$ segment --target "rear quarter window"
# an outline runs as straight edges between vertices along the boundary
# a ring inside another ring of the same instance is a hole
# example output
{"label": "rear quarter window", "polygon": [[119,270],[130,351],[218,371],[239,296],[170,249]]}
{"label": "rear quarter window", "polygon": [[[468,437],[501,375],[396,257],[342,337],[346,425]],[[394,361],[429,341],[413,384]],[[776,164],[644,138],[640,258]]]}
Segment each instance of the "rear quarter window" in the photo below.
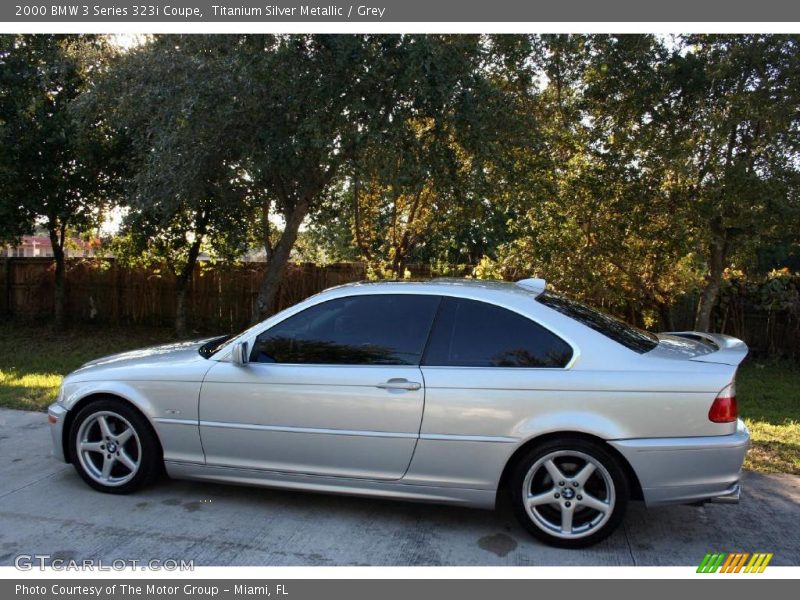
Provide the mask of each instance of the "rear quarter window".
{"label": "rear quarter window", "polygon": [[442,302],[435,320],[429,343],[422,362],[427,366],[533,368],[564,368],[572,358],[572,348],[562,339],[544,327],[524,316],[501,307],[475,300],[445,297]]}

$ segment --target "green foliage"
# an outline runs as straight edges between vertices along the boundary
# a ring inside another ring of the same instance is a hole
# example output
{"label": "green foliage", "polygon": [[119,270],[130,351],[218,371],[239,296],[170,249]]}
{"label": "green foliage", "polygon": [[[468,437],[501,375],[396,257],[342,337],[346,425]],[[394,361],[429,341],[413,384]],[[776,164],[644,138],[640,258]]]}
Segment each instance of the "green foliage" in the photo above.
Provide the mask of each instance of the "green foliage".
{"label": "green foliage", "polygon": [[320,200],[316,210],[309,214],[304,228],[299,233],[292,258],[300,262],[312,262],[321,265],[342,262],[357,262],[360,257],[352,238],[352,205],[343,178],[333,182]]}
{"label": "green foliage", "polygon": [[513,223],[513,240],[498,249],[498,259],[505,275],[541,274],[566,291],[610,307],[643,324],[659,320],[669,327],[669,305],[689,291],[703,286],[702,305],[713,305],[724,268],[733,262],[754,264],[757,248],[766,243],[789,243],[796,248],[799,237],[797,211],[799,118],[796,110],[800,67],[795,36],[690,36],[673,40],[673,49],[656,36],[596,36],[544,36],[540,48],[547,83],[539,97],[540,110],[552,119],[553,128],[544,132],[555,159],[549,173],[535,175],[540,184],[519,198],[526,212]]}
{"label": "green foliage", "polygon": [[716,308],[717,312],[723,314],[735,306],[739,310],[749,312],[782,313],[793,318],[800,327],[800,273],[791,273],[788,269],[772,270],[765,278],[748,277],[741,271],[726,271],[720,291],[719,298]]}
{"label": "green foliage", "polygon": [[477,279],[502,280],[504,275],[503,270],[498,262],[491,259],[490,257],[484,256],[475,267],[472,274]]}
{"label": "green foliage", "polygon": [[39,224],[46,230],[51,243],[55,263],[54,294],[54,321],[58,327],[65,324],[65,244],[70,234],[81,233],[98,224],[117,191],[115,173],[120,167],[118,145],[101,120],[82,121],[76,108],[78,99],[88,90],[105,67],[113,51],[100,35],[2,35],[0,41],[0,240],[13,242]]}
{"label": "green foliage", "polygon": [[505,236],[519,173],[533,169],[541,157],[541,144],[535,143],[537,122],[529,108],[533,72],[529,59],[531,42],[523,36],[404,36],[401,49],[407,56],[402,68],[416,82],[405,94],[411,101],[393,106],[391,125],[373,144],[356,147],[339,204],[352,220],[352,238],[362,260],[369,262],[375,270],[401,274],[410,261],[473,262]]}
{"label": "green foliage", "polygon": [[800,55],[797,35],[241,35],[161,35],[116,57],[99,36],[5,36],[1,38],[0,139],[0,237],[13,240],[39,220],[58,235],[96,223],[107,202],[126,207],[125,230],[113,243],[114,253],[123,261],[156,263],[177,278],[180,295],[202,250],[219,261],[233,261],[253,246],[263,246],[268,262],[253,318],[267,314],[289,258],[322,263],[363,260],[373,277],[403,277],[411,263],[428,264],[434,272],[464,272],[454,265],[472,264],[477,277],[545,277],[559,289],[608,308],[641,325],[670,327],[670,306],[685,295],[700,291],[699,328],[710,326],[710,308],[724,290],[726,268],[754,273],[786,264],[800,255]]}
{"label": "green foliage", "polygon": [[116,241],[116,253],[125,261],[151,260],[164,263],[179,280],[192,270],[200,249],[205,248],[223,258],[240,255],[245,246],[249,209],[246,202],[248,186],[237,163],[238,151],[236,133],[230,128],[231,118],[238,111],[236,73],[230,70],[239,63],[236,41],[226,36],[160,36],[118,58],[110,72],[94,92],[83,99],[88,111],[102,115],[126,142],[129,149],[124,204],[127,209],[122,239]]}
{"label": "green foliage", "polygon": [[102,37],[94,35],[71,36],[63,35],[1,35],[0,40],[0,241],[13,241],[23,234],[32,232],[35,224],[42,223],[58,250],[63,247],[68,230],[83,231],[97,224],[104,210],[113,199],[115,190],[113,175],[119,162],[103,122],[82,123],[74,108],[76,99],[91,87],[98,74],[104,70],[113,51]]}

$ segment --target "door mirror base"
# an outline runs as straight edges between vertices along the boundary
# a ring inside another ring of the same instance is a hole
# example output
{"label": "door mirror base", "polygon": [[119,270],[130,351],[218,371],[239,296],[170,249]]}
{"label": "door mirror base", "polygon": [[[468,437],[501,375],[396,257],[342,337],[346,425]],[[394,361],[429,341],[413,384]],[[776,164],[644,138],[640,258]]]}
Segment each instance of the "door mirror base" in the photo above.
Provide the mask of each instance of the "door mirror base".
{"label": "door mirror base", "polygon": [[231,353],[231,362],[238,366],[245,366],[249,362],[248,343],[243,341],[234,344]]}

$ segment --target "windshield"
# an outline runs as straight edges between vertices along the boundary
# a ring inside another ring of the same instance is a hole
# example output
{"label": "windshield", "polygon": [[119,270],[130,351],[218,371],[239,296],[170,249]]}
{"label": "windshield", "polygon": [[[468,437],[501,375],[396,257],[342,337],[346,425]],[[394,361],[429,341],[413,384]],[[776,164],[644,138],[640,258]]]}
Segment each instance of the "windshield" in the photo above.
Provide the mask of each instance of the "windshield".
{"label": "windshield", "polygon": [[651,351],[658,345],[658,339],[655,334],[639,329],[605,313],[578,302],[545,290],[536,299],[543,304],[585,325],[630,349],[641,354]]}

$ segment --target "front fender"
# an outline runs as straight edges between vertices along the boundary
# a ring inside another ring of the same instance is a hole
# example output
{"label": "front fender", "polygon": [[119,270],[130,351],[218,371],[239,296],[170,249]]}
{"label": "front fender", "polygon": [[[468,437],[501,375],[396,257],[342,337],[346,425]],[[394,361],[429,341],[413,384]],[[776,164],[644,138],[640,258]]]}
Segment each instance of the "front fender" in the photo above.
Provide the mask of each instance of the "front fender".
{"label": "front fender", "polygon": [[90,396],[107,395],[117,396],[131,403],[151,421],[159,415],[159,411],[147,396],[131,382],[117,381],[86,381],[73,383],[65,382],[60,395],[59,403],[65,410],[71,410],[82,400]]}
{"label": "front fender", "polygon": [[116,396],[130,403],[146,417],[152,426],[161,444],[165,460],[201,463],[205,461],[199,434],[198,409],[201,382],[163,381],[87,381],[71,382],[67,380],[63,385],[58,402],[63,408],[71,412],[81,401],[92,396]]}

